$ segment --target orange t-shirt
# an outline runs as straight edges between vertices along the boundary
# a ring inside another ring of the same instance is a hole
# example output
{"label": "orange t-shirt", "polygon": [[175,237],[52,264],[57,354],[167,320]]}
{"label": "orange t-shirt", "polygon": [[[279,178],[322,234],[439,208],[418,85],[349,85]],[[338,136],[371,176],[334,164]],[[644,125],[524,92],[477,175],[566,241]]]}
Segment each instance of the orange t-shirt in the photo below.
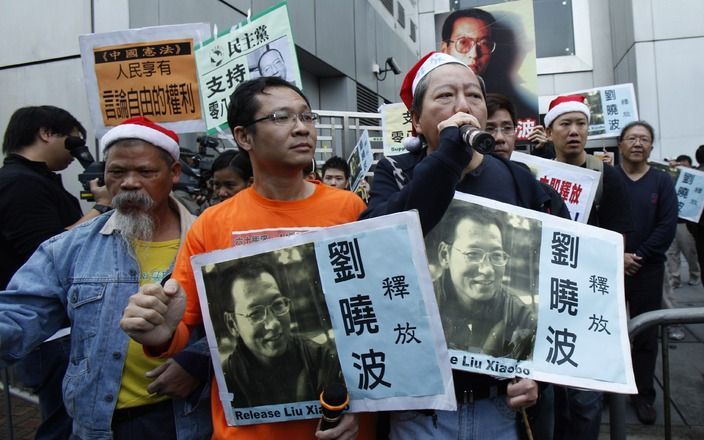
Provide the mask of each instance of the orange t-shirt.
{"label": "orange t-shirt", "polygon": [[[203,322],[194,278],[190,262],[190,256],[232,246],[232,233],[259,229],[323,227],[337,225],[355,221],[366,206],[359,197],[348,191],[338,190],[316,182],[315,192],[306,199],[294,201],[280,201],[267,199],[261,196],[251,187],[240,192],[233,197],[205,211],[195,222],[190,229],[178,255],[172,277],[176,279],[186,292],[187,300],[186,310],[167,354],[177,353],[185,347],[189,332],[187,326],[194,326]],[[213,423],[213,439],[253,439],[278,438],[311,440],[314,436],[317,419],[233,427],[227,426],[215,379],[210,386]],[[373,439],[375,435],[374,416],[368,413],[360,418],[359,439]]]}

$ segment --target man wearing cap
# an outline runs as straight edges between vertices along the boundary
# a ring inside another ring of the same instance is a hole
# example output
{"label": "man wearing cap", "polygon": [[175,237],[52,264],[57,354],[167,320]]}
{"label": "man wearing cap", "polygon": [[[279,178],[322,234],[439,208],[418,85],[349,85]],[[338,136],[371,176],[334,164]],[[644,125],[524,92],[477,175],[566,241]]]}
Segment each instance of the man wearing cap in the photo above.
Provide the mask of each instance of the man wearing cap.
{"label": "man wearing cap", "polygon": [[[411,112],[414,134],[419,135],[403,142],[410,153],[381,159],[376,167],[369,206],[361,217],[367,218],[412,209],[418,210],[423,230],[426,235],[445,214],[456,190],[544,212],[548,210],[550,198],[526,169],[497,156],[481,154],[465,144],[460,137],[460,126],[469,125],[480,129],[485,127],[487,115],[483,86],[477,76],[463,63],[450,55],[432,52],[420,60],[407,74],[401,87],[401,98]],[[458,400],[458,411],[404,412],[391,415],[391,434],[397,438],[459,438],[466,435],[466,426],[475,425],[470,438],[518,439],[514,409],[533,405],[538,397],[538,387],[535,381],[523,379],[513,383],[483,375],[454,371],[455,390]]]}
{"label": "man wearing cap", "polygon": [[[168,355],[181,348],[194,325],[199,325],[203,320],[190,260],[191,256],[205,252],[232,247],[235,236],[253,230],[273,230],[294,227],[303,229],[336,225],[356,220],[365,207],[364,203],[353,193],[331,188],[317,181],[305,180],[303,171],[312,162],[317,136],[315,125],[318,115],[312,112],[307,97],[294,85],[278,77],[261,77],[240,83],[231,96],[228,111],[228,123],[241,152],[249,156],[254,174],[253,184],[230,198],[206,210],[194,223],[177,258],[172,279],[163,286],[144,288],[131,298],[121,323],[122,328],[134,338],[149,347],[149,352],[156,355]],[[228,426],[218,388],[213,379],[212,389],[213,439],[312,439],[373,439],[375,427],[369,417],[344,414],[338,427],[325,431],[316,430],[317,420],[302,420],[241,426]],[[266,321],[257,323],[257,332],[277,327],[271,315]],[[262,298],[268,293],[262,290],[257,297]]]}
{"label": "man wearing cap", "polygon": [[[588,168],[601,172],[594,202],[588,220],[588,224],[617,232],[625,235],[633,230],[629,199],[625,185],[615,169],[592,155],[588,155],[585,150],[588,133],[590,112],[582,95],[566,95],[557,97],[550,103],[549,110],[545,117],[546,133],[554,145],[557,161],[584,168]],[[556,430],[555,435],[557,439],[598,439],[602,405],[602,393],[598,392],[556,387]]]}
{"label": "man wearing cap", "polygon": [[[178,139],[176,134],[144,118],[131,118],[107,132],[100,141],[106,160],[105,181],[115,209],[43,243],[0,294],[0,366],[13,363],[58,329],[68,318],[71,330],[70,362],[64,380],[64,403],[73,420],[73,435],[80,439],[130,439],[137,432],[145,438],[206,438],[210,435],[209,416],[206,404],[194,409],[192,403],[170,398],[174,396],[187,397],[200,383],[173,360],[156,362],[145,357],[142,348],[119,330],[119,321],[128,299],[144,283],[161,281],[168,272],[184,235],[194,218],[169,194],[180,173]],[[190,353],[185,357],[190,361],[198,353]]]}

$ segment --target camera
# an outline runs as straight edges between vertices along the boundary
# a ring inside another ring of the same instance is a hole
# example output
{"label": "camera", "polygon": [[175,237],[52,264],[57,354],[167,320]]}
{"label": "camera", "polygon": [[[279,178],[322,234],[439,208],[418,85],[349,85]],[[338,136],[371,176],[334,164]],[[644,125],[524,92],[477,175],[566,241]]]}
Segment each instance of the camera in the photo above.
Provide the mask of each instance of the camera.
{"label": "camera", "polygon": [[[174,190],[179,190],[184,191],[193,196],[204,196],[209,200],[211,196],[211,190],[208,185],[208,181],[212,176],[212,165],[216,157],[220,152],[218,148],[220,144],[218,139],[208,136],[201,136],[196,139],[198,146],[198,150],[196,154],[188,150],[181,150],[181,157],[180,161],[182,166],[181,176],[178,183],[174,186]],[[207,150],[213,150],[216,154],[209,154]]]}
{"label": "camera", "polygon": [[98,185],[104,185],[104,178],[105,162],[95,160],[89,151],[84,139],[77,136],[68,136],[65,141],[65,147],[73,157],[77,159],[84,169],[84,172],[78,175],[79,182],[83,185],[84,190],[80,192],[81,200],[94,201],[94,197],[90,190],[89,182],[97,178],[98,180]]}

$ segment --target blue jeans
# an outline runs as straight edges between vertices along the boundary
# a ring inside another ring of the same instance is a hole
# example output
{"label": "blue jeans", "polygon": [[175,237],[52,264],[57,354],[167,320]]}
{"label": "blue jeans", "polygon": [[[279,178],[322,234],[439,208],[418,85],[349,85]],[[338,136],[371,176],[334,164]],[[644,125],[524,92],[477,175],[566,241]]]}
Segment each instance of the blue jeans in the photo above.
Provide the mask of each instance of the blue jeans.
{"label": "blue jeans", "polygon": [[404,411],[390,413],[390,436],[392,440],[421,439],[494,440],[518,440],[518,434],[516,412],[507,406],[505,395],[491,398],[483,399],[468,404],[458,403],[458,411]]}
{"label": "blue jeans", "polygon": [[62,382],[69,361],[70,345],[70,338],[69,336],[43,343],[14,366],[16,378],[38,396],[42,421],[36,432],[35,440],[64,440],[70,437],[72,430],[72,420],[66,412],[62,396]]}

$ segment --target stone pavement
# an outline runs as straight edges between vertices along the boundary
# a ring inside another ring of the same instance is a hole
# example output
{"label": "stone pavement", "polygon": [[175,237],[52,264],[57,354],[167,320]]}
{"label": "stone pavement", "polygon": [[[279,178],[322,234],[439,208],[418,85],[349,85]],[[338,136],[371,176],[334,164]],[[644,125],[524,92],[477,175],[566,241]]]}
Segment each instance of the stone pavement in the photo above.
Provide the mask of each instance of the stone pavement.
{"label": "stone pavement", "polygon": [[[14,440],[33,440],[36,429],[40,421],[40,412],[37,404],[16,396],[11,396],[12,417],[13,425]],[[10,439],[6,402],[6,395],[4,390],[0,390],[0,440]]]}

